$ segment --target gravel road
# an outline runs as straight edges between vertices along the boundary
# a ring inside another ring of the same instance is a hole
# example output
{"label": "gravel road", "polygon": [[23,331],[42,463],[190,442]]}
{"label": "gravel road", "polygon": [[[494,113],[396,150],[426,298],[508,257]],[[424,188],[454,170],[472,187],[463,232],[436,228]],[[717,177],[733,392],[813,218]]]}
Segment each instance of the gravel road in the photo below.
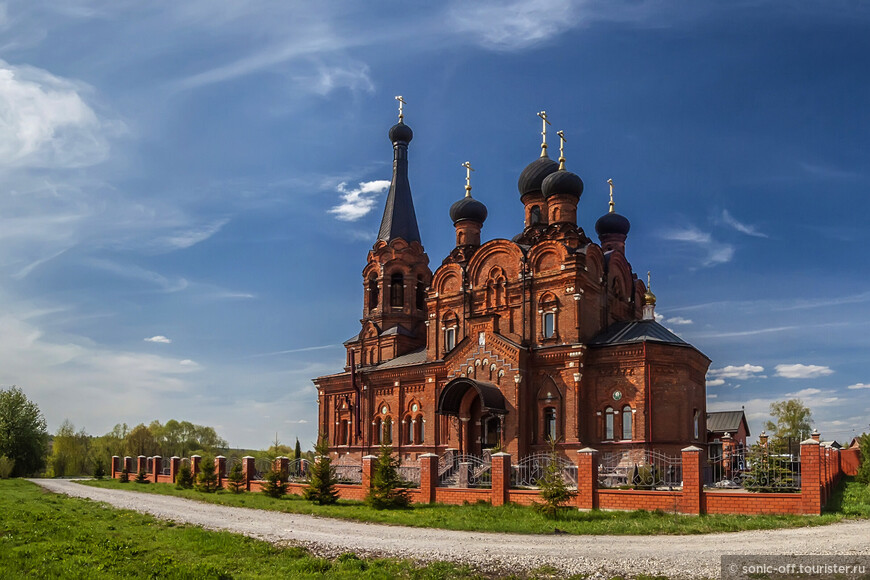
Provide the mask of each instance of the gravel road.
{"label": "gravel road", "polygon": [[50,491],[104,502],[114,507],[134,510],[160,518],[197,525],[208,529],[234,532],[278,544],[302,545],[318,555],[333,557],[345,551],[352,551],[360,555],[408,558],[420,561],[445,560],[466,563],[487,572],[531,570],[547,564],[565,573],[584,573],[596,578],[618,575],[633,576],[640,574],[666,575],[671,578],[719,578],[719,556],[726,554],[826,555],[831,554],[870,555],[870,520],[851,521],[825,526],[791,529],[688,536],[577,536],[564,535],[542,536],[465,532],[359,523],[309,516],[221,506],[179,498],[130,491],[94,488],[65,480],[31,480]]}

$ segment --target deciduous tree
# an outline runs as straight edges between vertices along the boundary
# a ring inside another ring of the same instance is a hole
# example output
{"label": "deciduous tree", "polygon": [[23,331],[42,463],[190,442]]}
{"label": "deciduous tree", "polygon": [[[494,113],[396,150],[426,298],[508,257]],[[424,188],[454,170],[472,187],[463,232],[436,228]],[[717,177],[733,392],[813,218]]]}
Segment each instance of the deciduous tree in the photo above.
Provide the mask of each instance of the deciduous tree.
{"label": "deciduous tree", "polygon": [[0,390],[0,456],[5,456],[15,462],[12,472],[13,477],[35,474],[44,468],[45,464],[48,441],[46,422],[37,405],[29,400],[20,388],[14,386],[5,390]]}
{"label": "deciduous tree", "polygon": [[799,442],[808,437],[811,430],[812,414],[810,409],[805,405],[801,399],[790,399],[785,401],[778,401],[770,404],[770,414],[773,420],[766,423],[765,428],[770,432],[774,446],[780,447],[790,440]]}

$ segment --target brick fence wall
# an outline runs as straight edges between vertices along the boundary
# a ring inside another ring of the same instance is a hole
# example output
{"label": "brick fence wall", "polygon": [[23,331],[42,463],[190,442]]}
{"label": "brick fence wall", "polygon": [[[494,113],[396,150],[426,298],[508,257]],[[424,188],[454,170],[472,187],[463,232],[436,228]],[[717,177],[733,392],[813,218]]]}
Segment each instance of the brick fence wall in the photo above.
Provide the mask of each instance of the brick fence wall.
{"label": "brick fence wall", "polygon": [[[844,473],[840,450],[821,446],[817,440],[811,439],[801,443],[801,488],[799,493],[755,493],[742,490],[708,490],[703,487],[703,465],[702,450],[696,447],[682,449],[683,489],[672,491],[598,489],[598,451],[589,448],[578,451],[575,458],[578,474],[578,486],[574,506],[579,509],[646,510],[659,510],[689,514],[819,514]],[[510,485],[511,455],[504,453],[492,454],[492,483],[490,488],[438,487],[438,457],[429,453],[420,457],[420,487],[409,490],[413,502],[420,503],[461,504],[483,502],[499,505],[509,502],[526,505],[540,501],[537,490],[512,489]],[[365,456],[362,462],[362,483],[354,485],[342,484],[337,486],[341,499],[363,500],[370,485],[375,456]],[[160,474],[161,458],[157,457],[151,461],[152,470],[147,474],[149,481],[173,483],[181,461],[178,457],[171,458],[170,476]],[[248,491],[260,491],[263,482],[254,479],[254,457],[244,457],[241,462]],[[112,478],[119,477],[125,465],[132,475],[133,458],[112,457]],[[288,494],[301,495],[306,484],[289,483]],[[274,469],[286,472],[286,457],[275,460]],[[224,472],[225,458],[219,456],[215,459],[218,475]],[[194,455],[189,462],[193,471],[198,473],[201,459]],[[148,458],[138,457],[135,464],[145,469]]]}

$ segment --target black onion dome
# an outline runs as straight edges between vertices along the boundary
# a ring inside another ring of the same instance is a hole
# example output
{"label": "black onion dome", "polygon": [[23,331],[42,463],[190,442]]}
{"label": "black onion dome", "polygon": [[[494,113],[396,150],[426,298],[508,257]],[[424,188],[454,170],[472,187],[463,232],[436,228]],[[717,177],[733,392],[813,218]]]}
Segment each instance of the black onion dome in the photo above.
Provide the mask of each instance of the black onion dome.
{"label": "black onion dome", "polygon": [[413,137],[413,132],[409,126],[405,125],[403,121],[401,121],[389,129],[389,137],[391,142],[402,142],[409,143]]}
{"label": "black onion dome", "polygon": [[486,220],[488,213],[486,206],[481,202],[469,196],[462,199],[452,204],[449,213],[450,217],[454,224],[467,220],[482,223]]}
{"label": "black onion dome", "polygon": [[545,199],[556,194],[565,194],[575,196],[578,200],[583,193],[584,187],[582,179],[577,175],[569,171],[564,170],[560,170],[548,175],[543,181],[541,189]]}
{"label": "black onion dome", "polygon": [[621,215],[614,212],[606,214],[597,220],[595,227],[596,233],[600,236],[610,234],[619,234],[627,236],[630,229],[630,223],[628,219]]}
{"label": "black onion dome", "polygon": [[549,175],[558,170],[560,164],[546,157],[539,157],[525,168],[521,174],[518,181],[518,188],[521,196],[534,193],[540,193],[544,179]]}

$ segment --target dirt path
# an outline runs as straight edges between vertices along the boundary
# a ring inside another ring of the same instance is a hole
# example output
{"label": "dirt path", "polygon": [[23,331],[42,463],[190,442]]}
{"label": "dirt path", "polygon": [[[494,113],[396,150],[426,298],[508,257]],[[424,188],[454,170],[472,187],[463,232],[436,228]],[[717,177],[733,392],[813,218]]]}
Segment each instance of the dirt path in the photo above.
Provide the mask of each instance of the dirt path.
{"label": "dirt path", "polygon": [[622,575],[652,574],[680,578],[698,577],[719,578],[719,558],[724,554],[853,554],[870,555],[870,520],[852,521],[819,527],[687,536],[540,536],[466,532],[360,523],[301,515],[222,506],[168,496],[85,486],[66,480],[31,480],[51,491],[105,502],[115,507],[134,510],[160,518],[197,525],[208,529],[229,531],[275,543],[301,545],[320,555],[333,556],[349,550],[361,555],[390,556],[424,561],[443,560],[468,563],[487,571],[531,570],[547,564],[567,573]]}

